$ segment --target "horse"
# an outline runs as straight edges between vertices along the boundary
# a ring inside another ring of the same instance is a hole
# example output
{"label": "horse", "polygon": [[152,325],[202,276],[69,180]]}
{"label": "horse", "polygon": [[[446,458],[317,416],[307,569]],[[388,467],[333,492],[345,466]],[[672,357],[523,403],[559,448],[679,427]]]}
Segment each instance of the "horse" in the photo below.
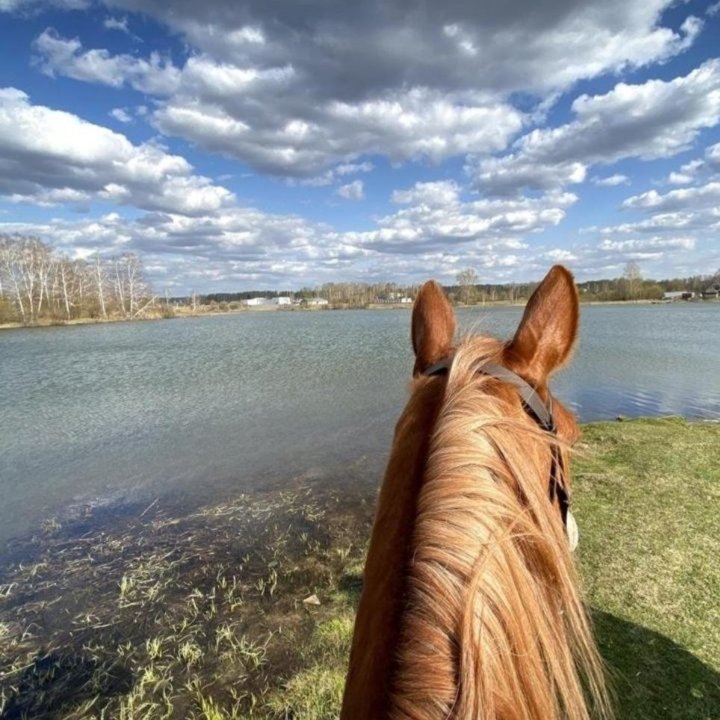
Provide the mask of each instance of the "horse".
{"label": "horse", "polygon": [[411,333],[415,359],[409,400],[396,426],[393,445],[380,493],[364,571],[363,585],[354,630],[340,720],[583,720],[612,717],[603,665],[580,593],[578,575],[568,538],[574,526],[569,508],[568,452],[580,434],[573,414],[549,394],[549,376],[569,362],[578,334],[579,300],[572,273],[556,264],[533,292],[511,342],[472,335],[454,345],[455,315],[440,286],[432,280],[422,285],[413,307]]}

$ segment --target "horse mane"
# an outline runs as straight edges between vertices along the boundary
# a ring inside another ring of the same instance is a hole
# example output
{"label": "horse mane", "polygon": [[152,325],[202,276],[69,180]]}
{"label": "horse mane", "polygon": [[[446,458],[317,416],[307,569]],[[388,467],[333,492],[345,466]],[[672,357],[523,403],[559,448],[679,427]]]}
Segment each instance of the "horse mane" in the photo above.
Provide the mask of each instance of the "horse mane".
{"label": "horse mane", "polygon": [[[497,358],[503,344],[489,338],[472,338],[461,343],[454,356],[427,449],[427,461],[417,494],[412,534],[405,560],[404,594],[387,697],[387,717],[393,720],[580,720],[611,716],[602,665],[592,634],[590,621],[578,591],[578,578],[558,508],[548,500],[548,476],[553,438],[535,426],[506,386],[475,371],[483,361]],[[401,445],[417,441],[398,432],[392,454],[407,452]],[[415,380],[415,394],[440,379],[421,377]]]}

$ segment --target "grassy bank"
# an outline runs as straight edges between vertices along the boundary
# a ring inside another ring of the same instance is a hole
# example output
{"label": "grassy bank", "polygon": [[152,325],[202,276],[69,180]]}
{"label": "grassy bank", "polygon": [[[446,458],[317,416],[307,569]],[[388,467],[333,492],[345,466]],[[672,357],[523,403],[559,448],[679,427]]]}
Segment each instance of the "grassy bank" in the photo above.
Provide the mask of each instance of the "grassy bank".
{"label": "grassy bank", "polygon": [[[292,718],[316,720],[336,718],[361,576],[362,558],[372,516],[374,491],[370,483],[355,482],[338,492],[314,486],[256,494],[182,514],[155,505],[114,520],[87,515],[50,523],[34,538],[11,548],[0,570],[0,718],[206,718]],[[588,424],[575,464],[575,510],[581,529],[580,562],[603,653],[611,669],[621,718],[720,719],[720,425],[671,419]]]}

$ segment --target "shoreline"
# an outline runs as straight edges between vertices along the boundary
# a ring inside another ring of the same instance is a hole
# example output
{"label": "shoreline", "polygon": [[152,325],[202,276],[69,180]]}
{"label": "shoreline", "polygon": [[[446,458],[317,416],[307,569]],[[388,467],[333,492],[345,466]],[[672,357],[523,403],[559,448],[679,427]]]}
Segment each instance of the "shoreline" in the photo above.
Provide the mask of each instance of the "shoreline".
{"label": "shoreline", "polygon": [[[366,306],[327,306],[323,307],[275,306],[253,306],[236,310],[189,312],[175,310],[175,314],[169,317],[157,316],[131,319],[125,318],[76,318],[68,320],[58,320],[44,319],[32,324],[23,324],[18,322],[0,323],[0,331],[7,330],[30,329],[123,323],[145,322],[191,318],[200,318],[257,313],[292,312],[306,313],[366,310],[412,310],[412,304],[389,304],[373,303]],[[587,301],[581,299],[580,306],[625,306],[670,305],[682,303],[700,306],[718,301],[677,301],[645,300]],[[501,301],[471,304],[458,304],[454,307],[461,309],[481,309],[514,307],[523,308],[527,300],[517,302]]]}

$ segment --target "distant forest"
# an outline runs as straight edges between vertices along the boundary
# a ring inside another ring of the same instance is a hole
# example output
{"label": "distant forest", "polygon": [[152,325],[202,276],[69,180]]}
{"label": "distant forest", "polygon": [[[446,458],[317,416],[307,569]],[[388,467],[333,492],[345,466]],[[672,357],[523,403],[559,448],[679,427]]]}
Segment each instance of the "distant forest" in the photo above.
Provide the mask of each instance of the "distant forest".
{"label": "distant forest", "polygon": [[[229,304],[259,297],[269,298],[286,296],[301,300],[319,297],[327,299],[331,306],[363,307],[373,304],[392,304],[402,297],[414,298],[419,288],[417,284],[407,285],[392,283],[367,284],[363,283],[327,283],[314,288],[304,288],[299,291],[284,290],[276,291],[257,290],[232,293],[211,293],[197,298],[197,302],[207,305]],[[585,302],[601,302],[647,300],[661,300],[666,292],[688,292],[699,298],[703,292],[715,286],[720,292],[720,269],[715,274],[657,280],[643,279],[638,264],[631,262],[626,265],[622,277],[581,282],[577,285],[581,300]],[[452,302],[463,304],[478,304],[498,302],[511,303],[527,301],[538,282],[494,284],[478,284],[475,270],[467,269],[458,274],[457,284],[443,286]],[[188,303],[190,298],[176,298],[178,302]]]}
{"label": "distant forest", "polygon": [[[70,259],[36,237],[0,236],[0,323],[21,323],[27,325],[88,320],[135,319],[150,317],[171,317],[178,313],[203,313],[242,309],[244,299],[286,296],[301,304],[317,297],[327,299],[329,308],[364,307],[375,304],[393,304],[414,299],[419,286],[394,283],[327,283],[317,287],[305,287],[298,290],[250,291],[158,298],[145,275],[142,259],[132,252],[111,256],[96,254],[86,259]],[[699,296],[714,287],[720,295],[720,270],[714,274],[662,280],[645,280],[637,263],[628,262],[620,278],[587,281],[578,284],[581,300],[588,301],[660,300],[667,291],[683,291]],[[480,304],[498,302],[523,302],[530,296],[537,283],[478,284],[476,270],[469,268],[457,274],[457,284],[444,287],[452,301],[461,304]]]}

